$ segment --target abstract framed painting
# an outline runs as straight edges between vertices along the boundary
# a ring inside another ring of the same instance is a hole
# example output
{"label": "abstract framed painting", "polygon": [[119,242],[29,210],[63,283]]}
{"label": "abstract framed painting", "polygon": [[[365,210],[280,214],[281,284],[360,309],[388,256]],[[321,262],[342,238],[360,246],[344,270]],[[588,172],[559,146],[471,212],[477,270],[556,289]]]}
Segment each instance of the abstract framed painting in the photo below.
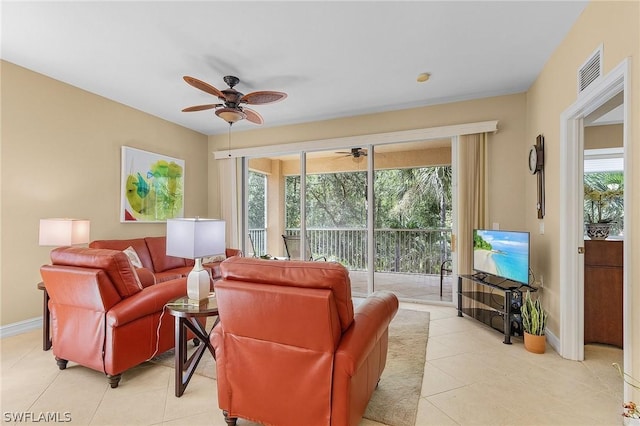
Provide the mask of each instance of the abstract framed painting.
{"label": "abstract framed painting", "polygon": [[121,171],[121,198],[120,219],[121,223],[138,223],[145,222],[149,223],[164,222],[168,219],[183,217],[184,213],[184,174],[185,164],[183,160],[130,147],[122,146]]}

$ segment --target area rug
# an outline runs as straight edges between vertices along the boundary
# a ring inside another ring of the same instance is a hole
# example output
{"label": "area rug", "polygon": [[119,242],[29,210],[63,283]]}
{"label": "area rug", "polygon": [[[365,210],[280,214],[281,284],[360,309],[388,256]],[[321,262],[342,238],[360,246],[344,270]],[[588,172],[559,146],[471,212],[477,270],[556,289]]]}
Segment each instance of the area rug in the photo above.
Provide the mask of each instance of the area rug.
{"label": "area rug", "polygon": [[389,345],[386,365],[378,386],[371,398],[364,415],[365,418],[388,425],[397,426],[414,426],[416,420],[418,404],[421,392],[426,354],[430,316],[429,312],[400,309],[392,321],[389,328]]}
{"label": "area rug", "polygon": [[[364,418],[392,426],[414,426],[416,421],[418,404],[421,392],[429,328],[430,312],[399,309],[389,328],[389,346],[386,366],[379,383],[371,398],[364,415]],[[216,379],[215,361],[208,352],[203,355],[195,373],[201,375]],[[170,350],[154,358],[151,362],[174,368],[174,351]],[[188,343],[188,353],[192,353],[194,349],[191,343]]]}

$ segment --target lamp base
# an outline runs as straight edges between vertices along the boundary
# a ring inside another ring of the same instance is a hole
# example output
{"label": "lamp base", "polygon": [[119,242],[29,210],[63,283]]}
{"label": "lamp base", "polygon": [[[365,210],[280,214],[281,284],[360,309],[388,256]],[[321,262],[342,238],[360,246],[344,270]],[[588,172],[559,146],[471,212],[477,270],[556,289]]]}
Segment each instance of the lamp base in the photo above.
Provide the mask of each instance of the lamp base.
{"label": "lamp base", "polygon": [[196,262],[192,271],[187,275],[187,295],[190,302],[196,302],[198,303],[209,298],[208,297],[210,292],[210,275],[208,271],[202,267],[202,259],[196,259]]}

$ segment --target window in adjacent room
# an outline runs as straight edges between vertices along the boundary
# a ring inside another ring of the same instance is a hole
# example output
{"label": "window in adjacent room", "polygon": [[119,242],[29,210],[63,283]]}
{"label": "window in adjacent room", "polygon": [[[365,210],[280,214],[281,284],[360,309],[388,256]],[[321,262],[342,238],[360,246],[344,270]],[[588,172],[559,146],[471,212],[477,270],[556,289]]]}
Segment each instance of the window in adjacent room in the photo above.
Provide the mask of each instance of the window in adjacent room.
{"label": "window in adjacent room", "polygon": [[585,150],[584,157],[584,183],[585,189],[584,212],[584,219],[585,223],[607,220],[611,220],[610,238],[622,238],[624,227],[624,206],[623,199],[624,183],[623,179],[624,171],[623,161],[624,157],[623,148],[609,148],[605,149],[599,149]]}

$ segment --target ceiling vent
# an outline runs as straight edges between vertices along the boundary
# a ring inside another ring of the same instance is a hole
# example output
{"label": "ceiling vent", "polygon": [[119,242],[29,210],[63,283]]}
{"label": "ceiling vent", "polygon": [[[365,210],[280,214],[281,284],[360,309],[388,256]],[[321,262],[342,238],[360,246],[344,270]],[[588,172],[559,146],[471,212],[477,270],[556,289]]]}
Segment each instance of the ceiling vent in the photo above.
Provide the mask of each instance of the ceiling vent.
{"label": "ceiling vent", "polygon": [[578,94],[583,92],[595,81],[602,76],[602,44],[586,61],[578,70]]}

